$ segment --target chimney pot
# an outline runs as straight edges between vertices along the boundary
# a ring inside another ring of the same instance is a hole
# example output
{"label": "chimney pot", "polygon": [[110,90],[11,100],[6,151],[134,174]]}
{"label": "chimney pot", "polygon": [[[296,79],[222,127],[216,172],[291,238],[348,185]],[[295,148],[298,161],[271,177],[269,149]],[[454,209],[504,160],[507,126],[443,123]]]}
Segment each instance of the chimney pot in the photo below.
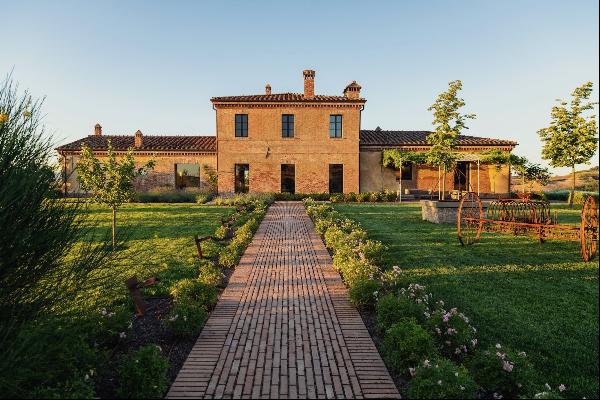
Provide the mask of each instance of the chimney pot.
{"label": "chimney pot", "polygon": [[98,123],[97,123],[94,128],[94,134],[95,136],[99,136],[102,135],[102,126]]}
{"label": "chimney pot", "polygon": [[356,81],[352,81],[351,83],[346,86],[343,93],[346,98],[351,99],[359,99],[360,97],[360,93],[361,87]]}
{"label": "chimney pot", "polygon": [[304,98],[314,98],[314,85],[315,71],[313,70],[305,70],[303,71],[304,81]]}
{"label": "chimney pot", "polygon": [[143,147],[142,146],[143,136],[141,131],[139,130],[137,130],[135,134],[134,142],[134,146],[137,148]]}
{"label": "chimney pot", "polygon": [[271,95],[271,86],[268,82],[265,87],[265,94],[267,95]]}

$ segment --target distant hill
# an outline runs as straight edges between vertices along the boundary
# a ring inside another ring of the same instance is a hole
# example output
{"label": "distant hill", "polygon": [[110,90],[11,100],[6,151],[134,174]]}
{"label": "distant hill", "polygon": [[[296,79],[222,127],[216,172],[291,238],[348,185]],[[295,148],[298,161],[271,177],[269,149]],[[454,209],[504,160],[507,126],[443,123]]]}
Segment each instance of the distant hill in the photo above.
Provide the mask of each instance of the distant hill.
{"label": "distant hill", "polygon": [[[576,190],[593,191],[598,191],[599,185],[599,167],[596,166],[586,170],[577,171],[576,176]],[[554,175],[546,186],[534,185],[532,189],[534,191],[570,190],[572,178],[571,174],[565,175]],[[520,179],[517,177],[512,177],[512,191],[521,191]]]}

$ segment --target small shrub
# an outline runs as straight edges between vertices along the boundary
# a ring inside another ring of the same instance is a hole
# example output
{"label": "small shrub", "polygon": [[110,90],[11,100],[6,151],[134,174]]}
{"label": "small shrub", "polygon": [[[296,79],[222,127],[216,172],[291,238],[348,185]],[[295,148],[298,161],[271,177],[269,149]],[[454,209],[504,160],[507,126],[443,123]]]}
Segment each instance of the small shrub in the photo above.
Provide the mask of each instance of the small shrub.
{"label": "small shrub", "polygon": [[409,383],[408,392],[408,397],[415,399],[472,399],[476,398],[477,386],[464,366],[457,366],[447,359],[440,358],[431,361],[426,360],[415,369],[410,370],[413,377]]}
{"label": "small shrub", "polygon": [[342,193],[338,193],[336,194],[332,194],[330,197],[330,201],[333,203],[339,203],[344,201],[344,196]]}
{"label": "small shrub", "polygon": [[375,303],[378,293],[380,286],[378,281],[369,279],[363,279],[359,280],[356,280],[350,288],[348,293],[349,297],[351,303],[357,307],[364,309],[373,307]]}
{"label": "small shrub", "polygon": [[344,195],[344,201],[347,202],[355,202],[356,200],[357,194],[353,192],[351,192]]}
{"label": "small shrub", "polygon": [[426,318],[424,314],[427,310],[426,306],[422,304],[416,304],[403,295],[388,294],[379,299],[376,308],[376,312],[377,324],[380,330],[385,331],[402,319],[412,317],[421,323],[425,321]]}
{"label": "small shrub", "polygon": [[201,264],[199,271],[198,281],[199,281],[207,285],[216,286],[221,286],[223,282],[223,274],[219,266],[212,262],[205,259]]}
{"label": "small shrub", "polygon": [[482,387],[487,392],[492,394],[496,397],[500,395],[506,398],[515,398],[522,395],[532,395],[536,386],[536,373],[524,352],[516,352],[509,348],[496,344],[496,346],[484,351],[477,351],[471,361],[469,366],[474,378]]}
{"label": "small shrub", "polygon": [[91,377],[95,372],[98,362],[96,352],[91,343],[88,330],[89,324],[79,325],[86,319],[65,319],[53,318],[30,323],[21,327],[14,338],[5,338],[6,347],[2,348],[2,355],[0,381],[0,398],[31,398],[38,394],[42,397],[60,397],[69,396],[69,390],[75,390],[74,395],[89,399],[89,394],[93,387]]}
{"label": "small shrub", "polygon": [[[573,204],[582,205],[583,205],[587,197],[590,196],[594,197],[596,204],[598,204],[599,198],[599,194],[597,193],[589,192],[575,191],[573,197]],[[569,195],[567,201],[571,201],[570,200],[571,195],[569,191]]]}
{"label": "small shrub", "polygon": [[213,193],[201,193],[197,195],[196,195],[195,199],[197,204],[203,204],[207,203],[212,200],[213,196],[214,197]]}
{"label": "small shrub", "polygon": [[370,194],[366,192],[361,192],[363,193],[358,193],[356,199],[357,202],[365,202],[369,199],[370,195]]}
{"label": "small shrub", "polygon": [[193,304],[175,304],[168,315],[165,323],[169,330],[175,335],[181,337],[193,337],[199,334],[208,316],[207,311],[203,308]]}
{"label": "small shrub", "polygon": [[381,273],[380,279],[382,286],[382,290],[386,292],[398,292],[399,288],[404,285],[408,284],[407,279],[402,272],[398,265],[386,270]]}
{"label": "small shrub", "polygon": [[[373,280],[377,280],[378,278],[379,271],[378,267],[356,258],[350,258],[342,262],[338,262],[337,253],[334,257],[334,267],[339,271],[343,278],[345,283],[352,288],[358,281]],[[377,286],[379,287],[379,282],[377,282]]]}
{"label": "small shrub", "polygon": [[427,325],[432,332],[433,336],[438,342],[444,355],[455,360],[460,360],[475,349],[477,342],[475,334],[476,330],[470,323],[469,319],[455,308],[446,311],[443,307],[443,302],[440,301],[428,320]]}
{"label": "small shrub", "polygon": [[119,376],[120,386],[117,392],[118,397],[125,398],[162,398],[168,387],[167,373],[169,366],[168,360],[162,355],[160,349],[155,345],[147,345],[140,348],[132,354],[125,357]]}
{"label": "small shrub", "polygon": [[203,307],[207,310],[211,309],[217,301],[217,292],[215,287],[202,282],[196,279],[183,279],[172,285],[171,294],[175,303],[184,304],[192,304]]}
{"label": "small shrub", "polygon": [[417,366],[421,360],[437,355],[436,347],[430,334],[418,324],[417,320],[413,318],[403,318],[388,329],[385,334],[382,348],[382,352],[388,366],[396,372],[404,374],[409,373],[408,368]]}
{"label": "small shrub", "polygon": [[379,202],[381,199],[380,194],[377,192],[373,192],[368,194],[368,201],[371,202]]}

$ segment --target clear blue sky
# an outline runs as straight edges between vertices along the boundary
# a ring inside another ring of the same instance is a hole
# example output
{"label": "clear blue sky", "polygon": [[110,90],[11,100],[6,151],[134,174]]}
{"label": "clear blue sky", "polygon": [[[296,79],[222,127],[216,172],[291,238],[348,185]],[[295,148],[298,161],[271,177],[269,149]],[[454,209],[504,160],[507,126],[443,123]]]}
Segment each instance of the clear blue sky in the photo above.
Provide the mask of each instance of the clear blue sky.
{"label": "clear blue sky", "polygon": [[46,124],[61,144],[91,133],[96,122],[102,123],[105,133],[133,134],[138,128],[147,134],[215,134],[215,117],[209,100],[211,96],[263,93],[265,82],[272,84],[273,92],[302,91],[302,69],[316,69],[316,93],[339,94],[352,79],[361,83],[367,103],[363,116],[363,128],[414,130],[431,129],[432,115],[426,110],[451,79],[462,79],[466,111],[478,114],[466,134],[518,140],[517,153],[541,163],[538,129],[547,125],[554,98],[567,97],[574,88],[589,79],[595,83],[594,99],[598,100],[599,50],[598,1],[396,1],[388,2],[346,1],[246,2],[154,1],[22,1],[2,0],[0,74],[14,70],[13,77],[36,95],[45,96]]}

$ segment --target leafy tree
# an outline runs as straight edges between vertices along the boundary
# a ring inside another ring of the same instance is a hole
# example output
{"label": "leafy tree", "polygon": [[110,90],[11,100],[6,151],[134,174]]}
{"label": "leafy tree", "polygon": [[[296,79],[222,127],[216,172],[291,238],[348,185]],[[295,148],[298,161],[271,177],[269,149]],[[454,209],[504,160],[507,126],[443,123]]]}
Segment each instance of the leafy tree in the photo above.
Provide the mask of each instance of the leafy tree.
{"label": "leafy tree", "polygon": [[108,140],[107,156],[104,162],[96,158],[90,147],[86,145],[82,146],[81,155],[77,167],[78,179],[82,189],[91,193],[94,202],[108,206],[112,211],[112,244],[114,249],[116,242],[116,226],[117,210],[123,203],[131,201],[135,193],[133,183],[135,178],[144,174],[156,164],[153,158],[140,168],[136,168],[133,148],[129,148],[124,156],[118,161],[110,140]]}
{"label": "leafy tree", "polygon": [[447,91],[440,94],[434,104],[427,109],[433,111],[434,119],[433,123],[435,130],[427,136],[427,140],[432,145],[427,155],[427,162],[431,165],[438,166],[438,170],[443,169],[444,175],[444,179],[438,178],[442,181],[441,188],[441,199],[445,199],[445,177],[448,170],[453,168],[456,163],[457,156],[454,152],[456,145],[456,139],[463,129],[469,129],[466,125],[466,120],[476,118],[476,114],[461,114],[460,110],[465,104],[464,100],[458,96],[458,92],[462,89],[462,82],[458,80],[449,83],[449,87]]}
{"label": "leafy tree", "polygon": [[547,168],[543,167],[539,164],[531,163],[527,163],[521,173],[523,184],[523,188],[527,182],[529,185],[529,191],[531,192],[533,183],[537,183],[543,186],[547,185],[550,180],[551,176],[550,172]]}
{"label": "leafy tree", "polygon": [[549,160],[552,167],[572,167],[572,184],[569,205],[572,209],[576,180],[576,164],[587,164],[596,152],[598,143],[598,133],[595,115],[588,115],[587,112],[593,109],[596,103],[588,101],[594,88],[592,82],[588,82],[573,90],[570,104],[563,100],[556,100],[560,103],[551,109],[551,122],[549,127],[538,130],[539,135],[544,144],[542,155],[544,159]]}

